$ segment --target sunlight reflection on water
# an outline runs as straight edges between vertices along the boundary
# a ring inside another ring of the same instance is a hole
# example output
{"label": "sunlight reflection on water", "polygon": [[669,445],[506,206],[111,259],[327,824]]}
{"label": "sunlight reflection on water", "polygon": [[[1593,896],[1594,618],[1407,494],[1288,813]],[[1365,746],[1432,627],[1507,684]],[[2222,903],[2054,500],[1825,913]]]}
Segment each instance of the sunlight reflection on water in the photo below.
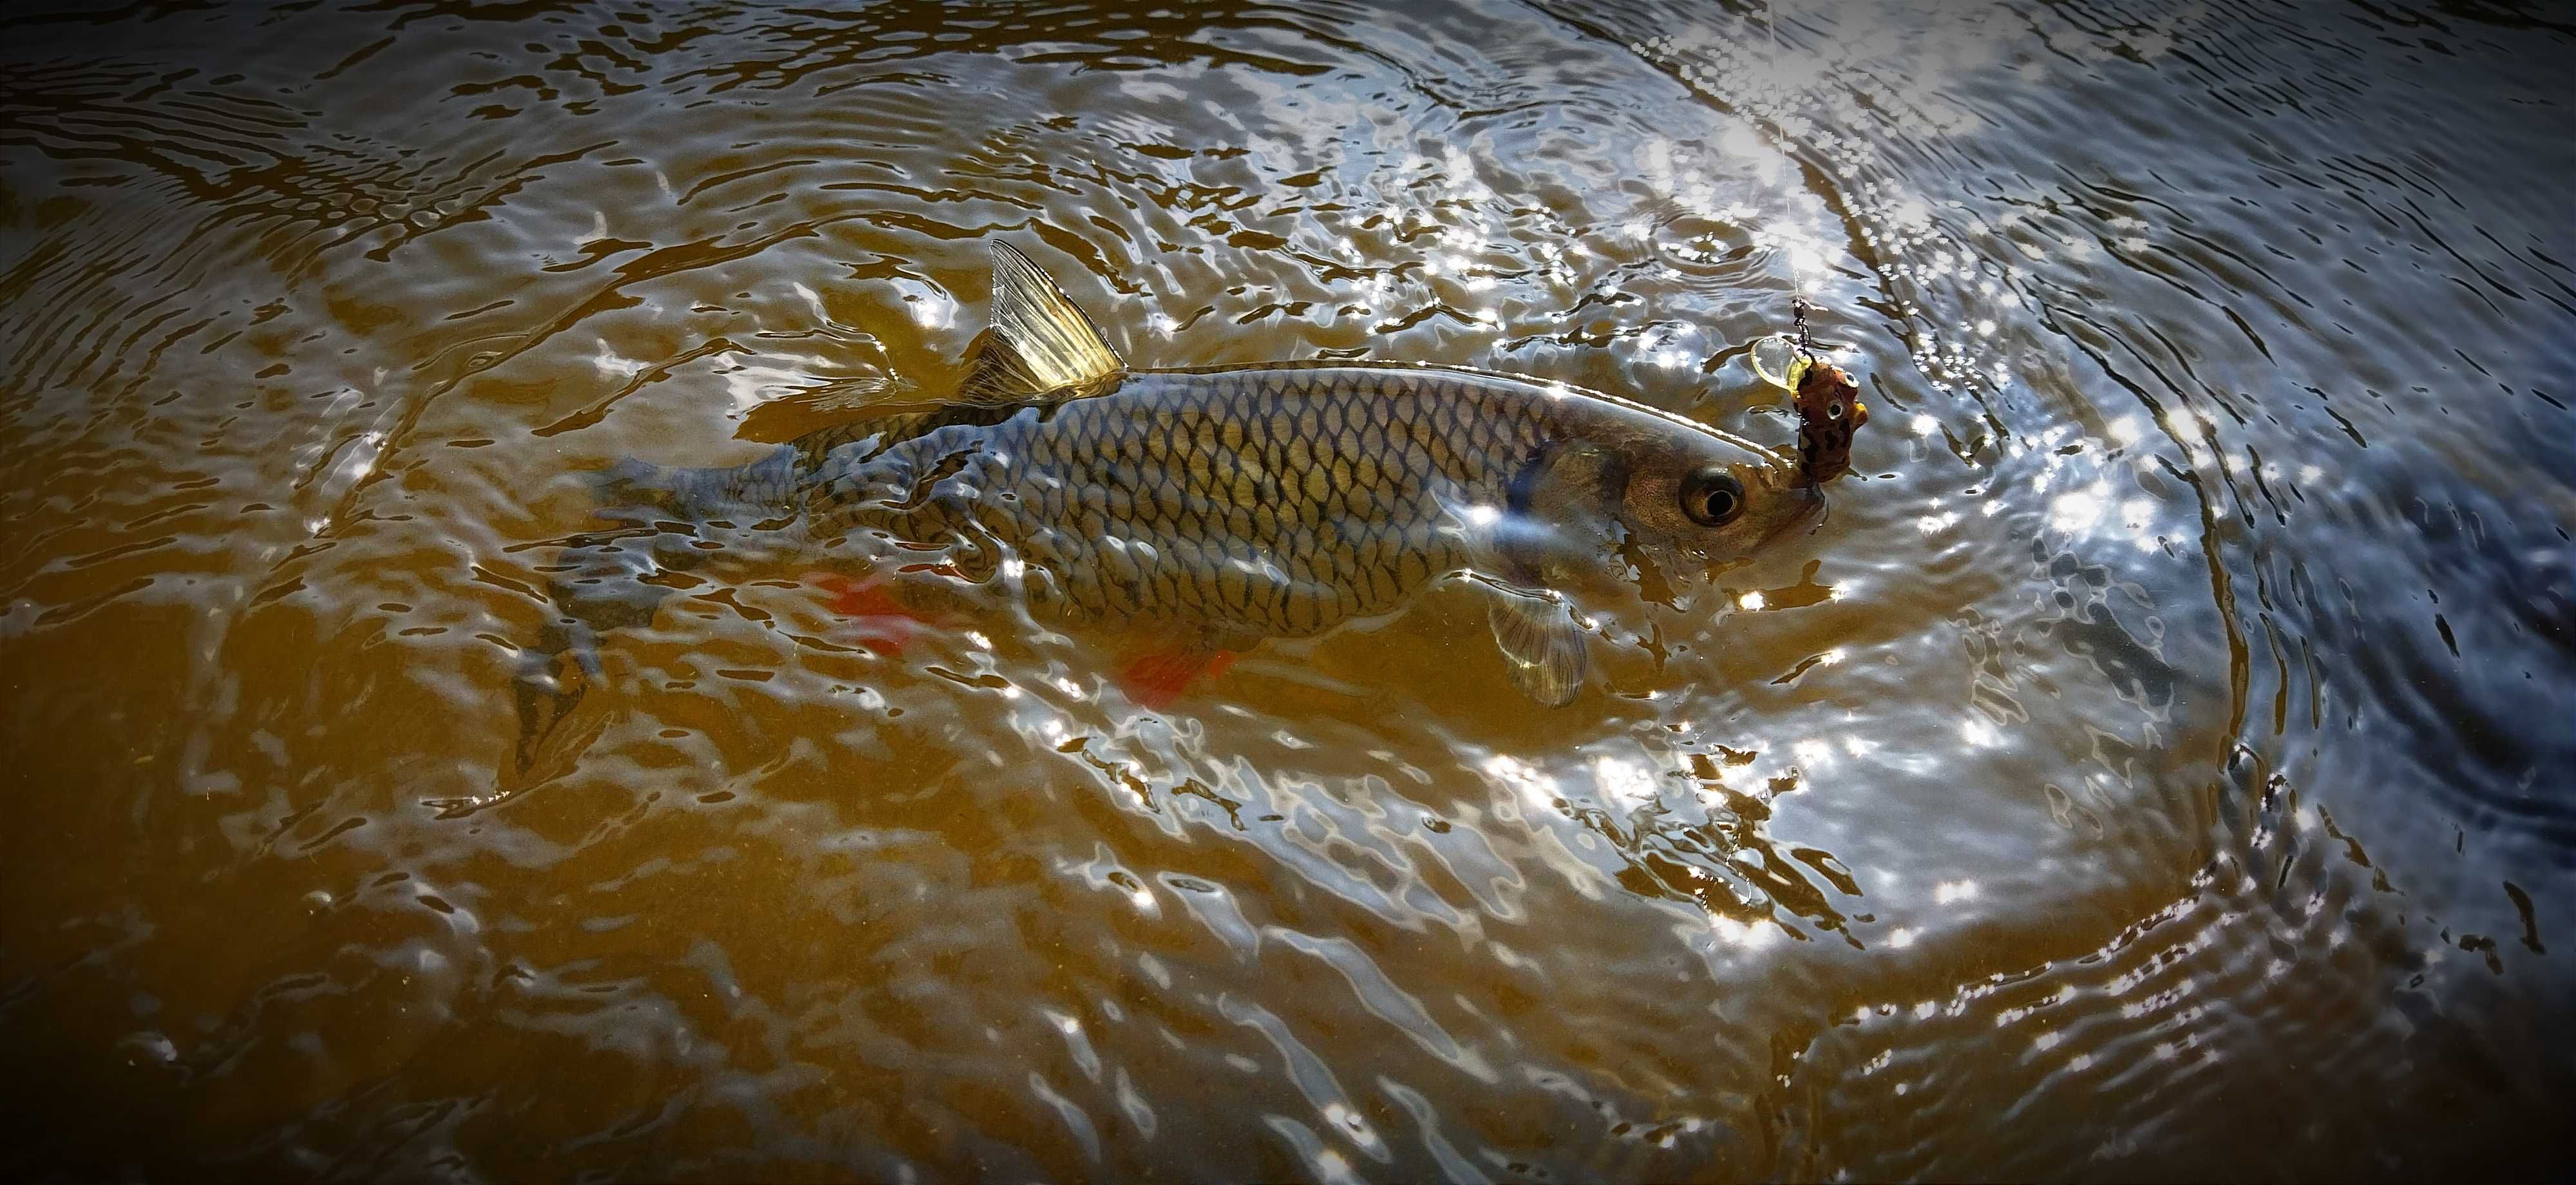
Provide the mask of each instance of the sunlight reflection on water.
{"label": "sunlight reflection on water", "polygon": [[[13,14],[0,268],[12,548],[0,564],[15,790],[0,1033],[47,1082],[0,1163],[98,1176],[222,1166],[251,1175],[909,1176],[1443,1178],[2398,1175],[2539,1161],[2569,1073],[2546,944],[2567,895],[2566,735],[2528,720],[2576,686],[2566,525],[2568,246],[2547,128],[2546,26],[2508,14],[2320,12],[2294,26],[2212,5],[2128,13],[1802,2],[1746,13],[1611,1],[1562,7],[756,10],[138,10],[82,26]],[[1166,710],[1143,710],[1114,678],[1125,645],[998,611],[878,649],[808,579],[840,562],[785,532],[649,523],[591,553],[587,474],[622,459],[732,466],[864,405],[945,392],[986,315],[988,239],[1041,255],[1130,359],[1154,367],[1346,356],[1491,367],[1621,393],[1777,444],[1794,428],[1739,355],[1810,297],[1819,346],[1880,408],[1816,533],[1690,603],[1587,606],[1601,672],[1575,708],[1537,712],[1510,691],[1471,589],[1438,589],[1395,621],[1256,651]],[[562,744],[517,778],[512,678],[581,552],[640,569],[686,551],[662,608],[607,640]]]}

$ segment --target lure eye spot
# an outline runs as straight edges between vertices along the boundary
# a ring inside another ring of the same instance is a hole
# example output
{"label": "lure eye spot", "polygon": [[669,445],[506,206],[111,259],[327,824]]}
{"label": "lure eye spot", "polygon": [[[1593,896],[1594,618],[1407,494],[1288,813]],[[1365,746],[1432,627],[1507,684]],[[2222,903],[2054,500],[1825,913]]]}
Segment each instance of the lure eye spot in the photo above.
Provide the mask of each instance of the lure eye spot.
{"label": "lure eye spot", "polygon": [[1739,480],[1722,468],[1708,468],[1694,473],[1684,482],[1680,502],[1687,517],[1704,526],[1722,526],[1740,516],[1744,506],[1744,488]]}

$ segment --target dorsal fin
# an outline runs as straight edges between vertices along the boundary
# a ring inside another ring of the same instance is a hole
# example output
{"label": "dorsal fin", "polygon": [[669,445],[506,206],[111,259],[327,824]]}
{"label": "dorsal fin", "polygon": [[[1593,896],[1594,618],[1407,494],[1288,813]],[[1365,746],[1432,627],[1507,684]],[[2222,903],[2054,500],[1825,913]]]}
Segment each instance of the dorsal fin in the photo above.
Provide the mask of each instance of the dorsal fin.
{"label": "dorsal fin", "polygon": [[990,327],[979,340],[956,398],[961,403],[1016,404],[1095,393],[1121,376],[1126,365],[1093,324],[1043,270],[1007,243],[996,240],[991,245],[993,272]]}

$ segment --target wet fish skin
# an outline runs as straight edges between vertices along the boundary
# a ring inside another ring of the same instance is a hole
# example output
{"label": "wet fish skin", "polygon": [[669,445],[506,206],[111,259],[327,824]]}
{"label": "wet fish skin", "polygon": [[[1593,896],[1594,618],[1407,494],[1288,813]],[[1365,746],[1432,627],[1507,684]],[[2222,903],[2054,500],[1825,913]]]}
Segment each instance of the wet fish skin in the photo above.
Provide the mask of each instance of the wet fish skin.
{"label": "wet fish skin", "polygon": [[[1603,534],[1614,518],[1676,561],[1744,556],[1816,505],[1773,456],[1674,415],[1555,383],[1447,368],[1339,363],[1131,373],[1106,393],[1050,404],[908,413],[822,431],[744,469],[706,471],[688,500],[749,515],[798,514],[817,537],[868,530],[908,543],[963,542],[978,576],[1006,555],[1024,562],[1031,608],[1075,620],[1193,624],[1212,636],[1304,636],[1396,609],[1429,580],[1471,567],[1546,586],[1582,578],[1549,551],[1571,549],[1602,568],[1614,561],[1566,535]],[[1630,498],[1591,507],[1530,504],[1549,463],[1578,446],[1605,451]],[[1681,477],[1716,467],[1736,476],[1752,506],[1724,529],[1691,523],[1678,504]]]}
{"label": "wet fish skin", "polygon": [[1389,612],[1429,580],[1470,563],[1469,541],[1446,508],[1503,503],[1507,457],[1532,451],[1541,433],[1534,399],[1504,404],[1449,376],[1320,367],[1132,375],[1112,393],[1020,413],[991,426],[946,426],[869,457],[865,449],[845,450],[816,469],[801,491],[804,510],[818,529],[879,529],[908,541],[985,537],[1025,563],[1030,606],[1078,621],[1188,623],[1212,635],[1306,636],[1353,618]]}
{"label": "wet fish skin", "polygon": [[767,543],[869,536],[897,549],[940,556],[898,570],[932,566],[981,586],[1008,575],[1034,613],[1067,620],[1156,625],[1185,647],[1240,649],[1264,637],[1302,637],[1398,609],[1425,584],[1463,571],[1493,587],[1492,626],[1516,683],[1541,703],[1567,703],[1583,685],[1588,661],[1582,631],[1558,597],[1626,583],[1630,566],[1656,566],[1685,586],[1693,568],[1748,558],[1822,510],[1821,486],[1792,459],[1674,414],[1608,395],[1527,377],[1447,367],[1321,361],[1182,370],[1131,369],[1045,273],[1007,245],[995,244],[994,320],[955,399],[940,405],[887,409],[805,437],[746,467],[688,471],[624,464],[604,476],[605,493],[695,520],[758,524]]}

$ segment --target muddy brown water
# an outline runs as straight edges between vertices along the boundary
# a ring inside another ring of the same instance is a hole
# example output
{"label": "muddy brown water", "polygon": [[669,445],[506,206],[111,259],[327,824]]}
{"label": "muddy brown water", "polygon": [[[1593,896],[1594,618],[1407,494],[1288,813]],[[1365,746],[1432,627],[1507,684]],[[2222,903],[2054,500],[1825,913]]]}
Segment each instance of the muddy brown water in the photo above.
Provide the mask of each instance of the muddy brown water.
{"label": "muddy brown water", "polygon": [[[151,5],[0,17],[0,645],[8,766],[0,834],[0,1029],[11,1175],[509,1179],[952,1179],[2395,1178],[2550,1163],[2566,1151],[2576,682],[2570,27],[2519,6],[1346,4],[1168,6]],[[1609,622],[1597,682],[1569,709],[1536,710],[1509,689],[1474,596],[1443,588],[1396,621],[1256,652],[1163,711],[1141,709],[1110,678],[1126,642],[968,621],[888,656],[854,644],[793,554],[712,569],[602,648],[602,675],[530,771],[517,770],[512,672],[540,634],[561,542],[594,525],[581,473],[630,456],[696,466],[748,461],[884,377],[941,389],[981,321],[990,237],[1030,250],[1140,364],[1358,357],[1500,368],[1616,390],[1778,444],[1793,428],[1743,357],[1802,292],[1875,412],[1822,530],[1693,604]]]}

